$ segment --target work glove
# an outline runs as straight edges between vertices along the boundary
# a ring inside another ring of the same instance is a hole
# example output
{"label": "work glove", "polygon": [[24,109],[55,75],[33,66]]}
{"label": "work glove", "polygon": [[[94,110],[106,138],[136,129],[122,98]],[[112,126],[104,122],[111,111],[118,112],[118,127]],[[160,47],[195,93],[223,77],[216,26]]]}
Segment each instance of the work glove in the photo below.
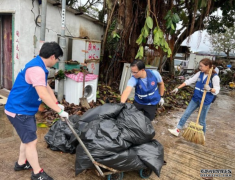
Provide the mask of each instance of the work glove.
{"label": "work glove", "polygon": [[164,102],[164,98],[161,98],[159,102],[159,105],[162,106],[163,106]]}
{"label": "work glove", "polygon": [[176,94],[178,92],[178,88],[176,88],[172,91],[170,92]]}
{"label": "work glove", "polygon": [[211,88],[210,86],[205,84],[204,86],[204,90],[207,90],[205,91],[210,92]]}
{"label": "work glove", "polygon": [[63,110],[60,110],[62,111],[58,113],[60,117],[66,118],[69,119],[69,114]]}
{"label": "work glove", "polygon": [[58,104],[58,105],[60,108],[60,109],[64,110],[64,106],[62,104]]}

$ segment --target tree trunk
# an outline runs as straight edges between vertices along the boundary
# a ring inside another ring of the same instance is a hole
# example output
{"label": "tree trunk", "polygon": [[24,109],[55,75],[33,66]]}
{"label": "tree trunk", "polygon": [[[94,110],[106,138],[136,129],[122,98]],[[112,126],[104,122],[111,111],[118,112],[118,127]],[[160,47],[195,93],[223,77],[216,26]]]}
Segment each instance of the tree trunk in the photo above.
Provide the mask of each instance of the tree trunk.
{"label": "tree trunk", "polygon": [[[115,31],[120,37],[116,47],[112,52],[112,59],[109,58],[105,63],[105,67],[103,70],[107,79],[109,79],[109,84],[115,80],[120,79],[122,72],[123,63],[127,62],[131,63],[134,59],[136,55],[137,51],[139,47],[136,42],[137,39],[141,32],[141,30],[144,25],[146,17],[147,1],[139,0],[118,0],[118,6],[116,10],[116,14],[112,16],[112,22],[117,20],[117,23]],[[174,57],[180,46],[185,39],[190,35],[195,32],[204,28],[202,21],[205,19],[206,15],[211,13],[214,1],[211,2],[212,6],[208,6],[209,9],[206,8],[200,11],[202,12],[200,16],[195,17],[194,27],[191,29],[192,20],[193,20],[191,12],[188,25],[180,35],[179,37],[175,33],[168,42],[168,44],[172,51],[172,55],[168,60],[170,64],[169,70],[171,75],[174,76]],[[150,0],[151,6],[151,11],[153,11],[152,15],[156,15],[159,26],[166,36],[164,37],[168,37],[169,33],[166,29],[166,22],[165,17],[167,13],[173,6],[173,1],[164,2],[159,0]],[[162,63],[162,59],[166,54],[159,48],[158,50],[154,49],[154,54],[158,54],[160,56],[161,62],[159,66],[159,70],[161,71]],[[154,17],[154,26],[157,24]],[[109,34],[110,38],[112,38],[112,34]],[[143,47],[147,44],[143,43]],[[114,4],[115,0],[112,1]]]}

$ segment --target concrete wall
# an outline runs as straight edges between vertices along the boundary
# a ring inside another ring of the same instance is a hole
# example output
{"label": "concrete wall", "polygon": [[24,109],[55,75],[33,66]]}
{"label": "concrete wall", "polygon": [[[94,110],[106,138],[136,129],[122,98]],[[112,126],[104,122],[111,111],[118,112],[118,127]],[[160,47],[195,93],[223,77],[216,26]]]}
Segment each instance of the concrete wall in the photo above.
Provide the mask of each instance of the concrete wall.
{"label": "concrete wall", "polygon": [[[22,67],[23,68],[25,64],[38,54],[40,47],[40,27],[37,26],[35,22],[36,18],[41,11],[41,5],[40,7],[37,0],[35,0],[32,5],[32,0],[0,0],[0,14],[8,13],[12,13],[14,21],[13,22],[14,37],[12,38],[13,42],[13,46],[14,56],[13,55],[14,79]],[[87,36],[91,39],[97,40],[101,40],[101,37],[104,33],[104,29],[101,25],[93,23],[92,19],[85,15],[81,16],[75,16],[73,12],[66,11],[66,27],[65,35],[69,36],[78,37],[82,37]],[[57,41],[57,35],[60,35],[61,31],[61,8],[53,5],[48,2],[47,5],[47,11],[46,28],[45,41]]]}

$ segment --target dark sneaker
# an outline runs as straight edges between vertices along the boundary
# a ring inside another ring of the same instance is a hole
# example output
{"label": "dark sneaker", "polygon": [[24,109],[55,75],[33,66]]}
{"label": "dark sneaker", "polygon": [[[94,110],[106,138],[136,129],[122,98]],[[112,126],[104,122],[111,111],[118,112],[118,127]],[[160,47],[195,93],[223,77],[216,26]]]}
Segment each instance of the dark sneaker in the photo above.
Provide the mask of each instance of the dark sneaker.
{"label": "dark sneaker", "polygon": [[45,173],[43,169],[37,174],[34,174],[34,172],[32,172],[31,180],[53,180],[53,178],[52,178]]}
{"label": "dark sneaker", "polygon": [[14,170],[16,171],[27,170],[31,170],[32,168],[28,161],[26,161],[25,164],[21,165],[19,165],[17,161],[15,164]]}

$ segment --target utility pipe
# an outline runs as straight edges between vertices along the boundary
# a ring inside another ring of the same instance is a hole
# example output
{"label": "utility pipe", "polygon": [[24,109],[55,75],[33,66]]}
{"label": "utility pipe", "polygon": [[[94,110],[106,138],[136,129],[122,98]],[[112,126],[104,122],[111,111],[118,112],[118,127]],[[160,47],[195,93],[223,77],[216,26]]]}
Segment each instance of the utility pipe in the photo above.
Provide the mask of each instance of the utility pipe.
{"label": "utility pipe", "polygon": [[45,37],[46,25],[46,20],[47,4],[47,0],[42,0],[42,8],[41,17],[41,21],[40,36],[40,49],[41,47],[45,41]]}
{"label": "utility pipe", "polygon": [[[66,45],[65,32],[65,22],[66,6],[66,0],[62,0],[62,18],[61,31],[61,35],[59,43],[64,53],[62,58],[60,58],[59,65],[59,70],[65,71],[65,62],[64,64],[65,60]],[[59,80],[58,85],[58,95],[57,100],[61,102],[63,100],[64,92],[64,79],[60,79],[62,80]]]}

